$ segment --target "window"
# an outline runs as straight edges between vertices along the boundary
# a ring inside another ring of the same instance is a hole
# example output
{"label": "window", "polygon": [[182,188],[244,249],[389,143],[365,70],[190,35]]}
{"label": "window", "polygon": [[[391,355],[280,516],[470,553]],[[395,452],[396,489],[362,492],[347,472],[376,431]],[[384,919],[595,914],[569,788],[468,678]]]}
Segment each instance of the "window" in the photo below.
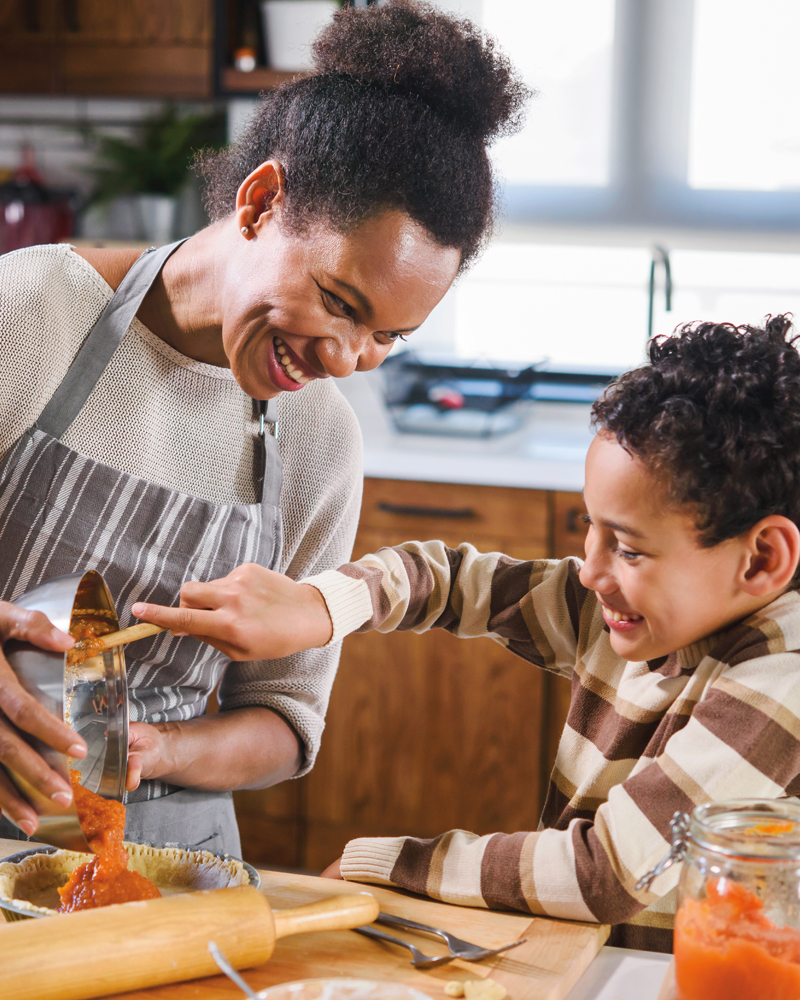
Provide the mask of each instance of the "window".
{"label": "window", "polygon": [[692,319],[761,323],[766,314],[790,311],[800,317],[800,83],[795,50],[800,38],[799,0],[597,0],[440,0],[443,7],[459,8],[493,33],[540,96],[533,101],[524,132],[499,144],[494,153],[499,175],[504,178],[505,228],[484,258],[449,294],[409,345],[453,352],[460,356],[526,363],[547,359],[564,367],[625,368],[641,362],[648,331],[650,263],[655,245],[669,251],[674,292],[671,313],[664,310],[663,268],[658,267],[652,332],[665,333]]}
{"label": "window", "polygon": [[510,183],[605,186],[609,181],[615,0],[572,0],[568,3],[554,3],[550,0],[530,0],[521,4],[515,0],[493,0],[484,4],[482,20],[485,29],[501,41],[503,48],[528,83],[539,94],[530,106],[528,127],[520,134],[500,141],[493,152],[500,175]]}

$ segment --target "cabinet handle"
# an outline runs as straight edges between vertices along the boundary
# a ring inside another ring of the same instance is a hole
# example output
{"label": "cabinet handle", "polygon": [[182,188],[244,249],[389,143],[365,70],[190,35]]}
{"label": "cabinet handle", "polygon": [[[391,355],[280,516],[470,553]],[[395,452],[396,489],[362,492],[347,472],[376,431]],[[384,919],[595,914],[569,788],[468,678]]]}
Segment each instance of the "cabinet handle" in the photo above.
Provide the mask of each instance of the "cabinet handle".
{"label": "cabinet handle", "polygon": [[64,21],[68,31],[74,33],[80,33],[80,26],[78,14],[78,7],[77,0],[63,0]]}
{"label": "cabinet handle", "polygon": [[26,30],[32,33],[36,33],[40,32],[41,28],[38,5],[37,0],[26,0],[25,7],[25,18]]}
{"label": "cabinet handle", "polygon": [[388,502],[378,502],[377,507],[380,511],[401,516],[447,519],[454,519],[465,520],[477,517],[476,512],[470,508],[451,508],[393,504]]}
{"label": "cabinet handle", "polygon": [[582,519],[584,511],[579,508],[571,508],[566,515],[566,531],[569,533],[579,533],[583,531],[586,526]]}

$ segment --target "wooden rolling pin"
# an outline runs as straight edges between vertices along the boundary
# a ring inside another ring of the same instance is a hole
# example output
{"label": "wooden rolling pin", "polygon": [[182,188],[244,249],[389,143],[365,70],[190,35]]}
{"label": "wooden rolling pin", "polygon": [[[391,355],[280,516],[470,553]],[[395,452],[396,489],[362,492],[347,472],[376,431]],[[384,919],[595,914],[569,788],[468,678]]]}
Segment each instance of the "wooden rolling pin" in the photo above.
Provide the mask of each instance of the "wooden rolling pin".
{"label": "wooden rolling pin", "polygon": [[218,968],[208,950],[208,941],[213,939],[234,967],[241,969],[261,965],[271,957],[276,939],[299,933],[350,928],[375,921],[380,909],[376,900],[369,892],[338,896],[296,908],[272,911],[267,898],[252,886],[241,886],[122,904],[46,918],[22,920],[0,926],[0,994],[4,1000],[81,1000],[219,974]]}

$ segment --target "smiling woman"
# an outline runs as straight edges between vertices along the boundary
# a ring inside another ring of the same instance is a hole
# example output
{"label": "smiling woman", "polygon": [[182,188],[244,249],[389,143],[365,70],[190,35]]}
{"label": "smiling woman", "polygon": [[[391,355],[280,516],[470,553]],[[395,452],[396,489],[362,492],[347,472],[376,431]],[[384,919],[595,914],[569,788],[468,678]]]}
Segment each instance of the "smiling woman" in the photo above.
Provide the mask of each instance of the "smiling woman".
{"label": "smiling woman", "polygon": [[[0,344],[5,360],[0,387],[0,596],[7,599],[52,576],[93,567],[103,571],[124,619],[136,601],[176,606],[185,582],[223,577],[242,563],[255,563],[297,578],[335,568],[349,557],[361,502],[360,440],[356,420],[332,380],[378,366],[396,341],[418,327],[482,246],[491,226],[496,194],[486,146],[493,137],[516,128],[527,93],[507,62],[475,28],[414,0],[391,0],[379,6],[341,11],[315,44],[315,72],[265,97],[239,143],[228,151],[200,154],[197,164],[207,183],[212,224],[186,241],[146,253],[47,246],[18,251],[0,259]],[[133,840],[183,842],[240,853],[230,789],[268,786],[313,766],[340,647],[335,634],[326,647],[267,661],[229,664],[227,656],[192,637],[164,633],[128,651],[131,715],[126,837]],[[86,752],[79,738],[29,700],[0,656],[0,759],[59,802],[69,800],[70,790],[19,735],[21,729],[78,758]],[[72,639],[0,601],[0,636],[25,638],[47,648],[67,649]],[[0,811],[0,835],[34,834],[37,817],[0,773]],[[219,714],[204,715],[207,699],[222,677]]]}

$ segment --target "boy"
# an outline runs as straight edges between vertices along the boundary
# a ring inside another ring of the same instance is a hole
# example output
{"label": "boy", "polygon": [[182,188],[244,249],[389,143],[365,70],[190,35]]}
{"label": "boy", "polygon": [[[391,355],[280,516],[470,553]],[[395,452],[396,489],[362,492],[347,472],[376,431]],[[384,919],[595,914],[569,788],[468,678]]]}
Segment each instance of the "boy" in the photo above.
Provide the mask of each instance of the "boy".
{"label": "boy", "polygon": [[364,838],[349,842],[340,862],[327,872],[358,881],[393,884],[462,905],[515,908],[558,917],[614,923],[611,943],[670,951],[678,866],[669,869],[646,891],[635,890],[636,880],[668,851],[670,818],[705,801],[745,797],[775,798],[800,793],[800,598],[794,582],[800,558],[800,363],[785,317],[776,317],[763,329],[703,323],[650,344],[650,363],[620,377],[592,408],[597,434],[587,455],[585,499],[590,523],[585,560],[519,562],[498,553],[481,554],[467,543],[450,550],[440,542],[406,543],[297,584],[257,567],[244,567],[216,583],[187,585],[181,601],[196,611],[171,612],[136,605],[135,614],[208,637],[237,660],[273,656],[336,640],[349,631],[444,628],[464,638],[488,634],[537,666],[572,677],[571,705],[538,832],[478,836],[454,830],[430,842],[406,838]]}

